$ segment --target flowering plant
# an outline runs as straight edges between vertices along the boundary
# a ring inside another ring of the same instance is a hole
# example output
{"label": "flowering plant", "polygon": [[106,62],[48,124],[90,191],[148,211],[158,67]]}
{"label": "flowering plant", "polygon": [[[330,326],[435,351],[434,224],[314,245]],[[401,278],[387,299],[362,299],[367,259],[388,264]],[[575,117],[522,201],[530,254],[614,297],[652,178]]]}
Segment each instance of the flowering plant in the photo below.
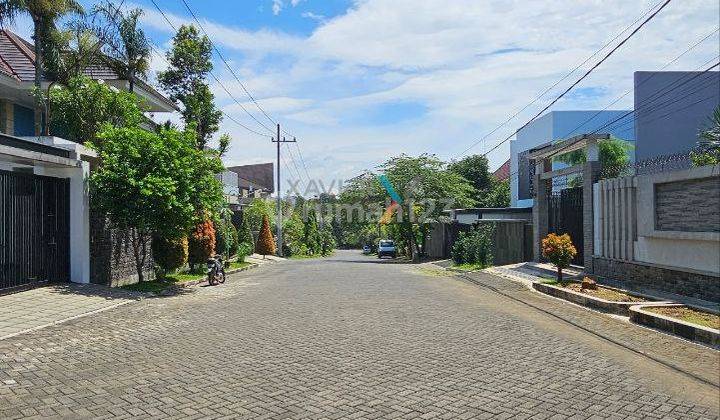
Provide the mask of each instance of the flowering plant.
{"label": "flowering plant", "polygon": [[542,241],[542,255],[555,265],[558,270],[558,281],[562,281],[562,269],[568,267],[573,258],[577,255],[577,251],[569,235],[568,234],[558,235],[554,233],[549,233]]}

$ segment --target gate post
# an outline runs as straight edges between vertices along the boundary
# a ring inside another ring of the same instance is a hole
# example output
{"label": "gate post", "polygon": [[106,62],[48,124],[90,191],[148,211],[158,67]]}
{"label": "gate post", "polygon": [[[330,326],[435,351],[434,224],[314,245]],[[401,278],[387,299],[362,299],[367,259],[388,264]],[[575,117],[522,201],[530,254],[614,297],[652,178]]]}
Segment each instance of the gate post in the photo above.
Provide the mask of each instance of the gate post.
{"label": "gate post", "polygon": [[549,160],[542,158],[535,163],[534,190],[535,195],[533,203],[533,223],[534,227],[533,232],[533,260],[537,262],[541,261],[541,241],[548,233],[548,181],[541,178],[542,174],[551,169]]}
{"label": "gate post", "polygon": [[592,154],[589,149],[588,154],[589,160],[584,164],[583,171],[583,234],[584,242],[583,246],[584,258],[584,271],[587,273],[593,273],[592,259],[594,252],[594,219],[593,186],[598,180],[600,176],[601,166],[600,162],[590,160]]}

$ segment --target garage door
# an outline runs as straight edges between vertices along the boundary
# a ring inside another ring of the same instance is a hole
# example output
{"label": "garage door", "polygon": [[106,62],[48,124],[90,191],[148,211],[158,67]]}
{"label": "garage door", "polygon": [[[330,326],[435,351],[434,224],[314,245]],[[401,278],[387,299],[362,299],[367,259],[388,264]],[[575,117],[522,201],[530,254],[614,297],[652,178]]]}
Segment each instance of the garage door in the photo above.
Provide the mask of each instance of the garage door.
{"label": "garage door", "polygon": [[69,280],[69,180],[0,170],[0,292],[50,282],[61,282]]}

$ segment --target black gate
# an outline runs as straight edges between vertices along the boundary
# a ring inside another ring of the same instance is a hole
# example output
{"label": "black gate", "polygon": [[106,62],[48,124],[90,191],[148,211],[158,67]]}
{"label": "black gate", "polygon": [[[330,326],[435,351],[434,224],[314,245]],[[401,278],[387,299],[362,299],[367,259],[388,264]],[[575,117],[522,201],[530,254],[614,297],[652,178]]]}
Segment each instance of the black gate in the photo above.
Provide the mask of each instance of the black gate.
{"label": "black gate", "polygon": [[577,250],[576,257],[572,260],[572,264],[582,266],[584,265],[583,246],[584,242],[583,225],[583,187],[564,188],[558,192],[554,191],[548,195],[549,199],[548,208],[548,233],[569,234],[573,243]]}
{"label": "black gate", "polygon": [[69,180],[0,170],[0,291],[51,281],[69,281]]}

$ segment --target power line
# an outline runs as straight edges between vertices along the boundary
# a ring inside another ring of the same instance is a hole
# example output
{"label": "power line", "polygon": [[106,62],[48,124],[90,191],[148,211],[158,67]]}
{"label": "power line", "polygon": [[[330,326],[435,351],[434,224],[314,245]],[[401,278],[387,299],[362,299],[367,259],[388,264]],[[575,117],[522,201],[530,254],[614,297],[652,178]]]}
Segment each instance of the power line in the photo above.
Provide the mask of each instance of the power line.
{"label": "power line", "polygon": [[[546,111],[569,92],[611,56],[661,11],[673,0],[665,0],[662,5],[649,16],[628,35],[614,47],[600,60],[589,69],[578,79],[523,125],[497,144],[493,146],[490,150],[483,154],[485,156],[496,149],[509,140],[520,131],[531,123]],[[480,142],[481,140],[474,143],[454,158],[464,154]]]}
{"label": "power line", "polygon": [[[272,124],[277,124],[277,121],[270,117],[267,112],[263,109],[236,74],[232,68],[225,59],[223,55],[211,40],[210,41],[213,49],[229,71],[240,85],[243,90],[248,97],[263,114]],[[206,36],[210,39],[210,37],[191,8],[186,0],[181,0],[192,17]],[[246,110],[243,108],[245,112],[252,116],[259,124],[264,125],[260,122]]]}
{"label": "power line", "polygon": [[[236,119],[228,114],[228,113],[221,109],[220,111],[229,119],[237,124],[241,127],[250,132],[257,135],[269,138],[273,137],[271,136],[257,131],[240,122]],[[241,103],[234,97],[220,80],[212,72],[208,72],[211,76],[236,103],[243,109],[245,109]],[[152,3],[168,24],[176,33],[177,29],[173,24],[164,12],[158,5],[155,0],[151,0]],[[272,130],[261,124],[265,128],[272,134]]]}
{"label": "power line", "polygon": [[458,155],[462,155],[477,145],[485,140],[538,101],[546,94],[556,87],[588,62],[606,48],[628,30],[658,6],[661,3],[659,2],[647,10],[634,21],[611,39],[608,41],[600,48],[594,52],[553,84],[544,90],[531,101],[501,123]]}
{"label": "power line", "polygon": [[298,143],[295,143],[301,163],[304,169],[306,175],[309,180],[311,179],[311,178],[308,172],[307,167],[304,160],[301,150],[298,145]]}

